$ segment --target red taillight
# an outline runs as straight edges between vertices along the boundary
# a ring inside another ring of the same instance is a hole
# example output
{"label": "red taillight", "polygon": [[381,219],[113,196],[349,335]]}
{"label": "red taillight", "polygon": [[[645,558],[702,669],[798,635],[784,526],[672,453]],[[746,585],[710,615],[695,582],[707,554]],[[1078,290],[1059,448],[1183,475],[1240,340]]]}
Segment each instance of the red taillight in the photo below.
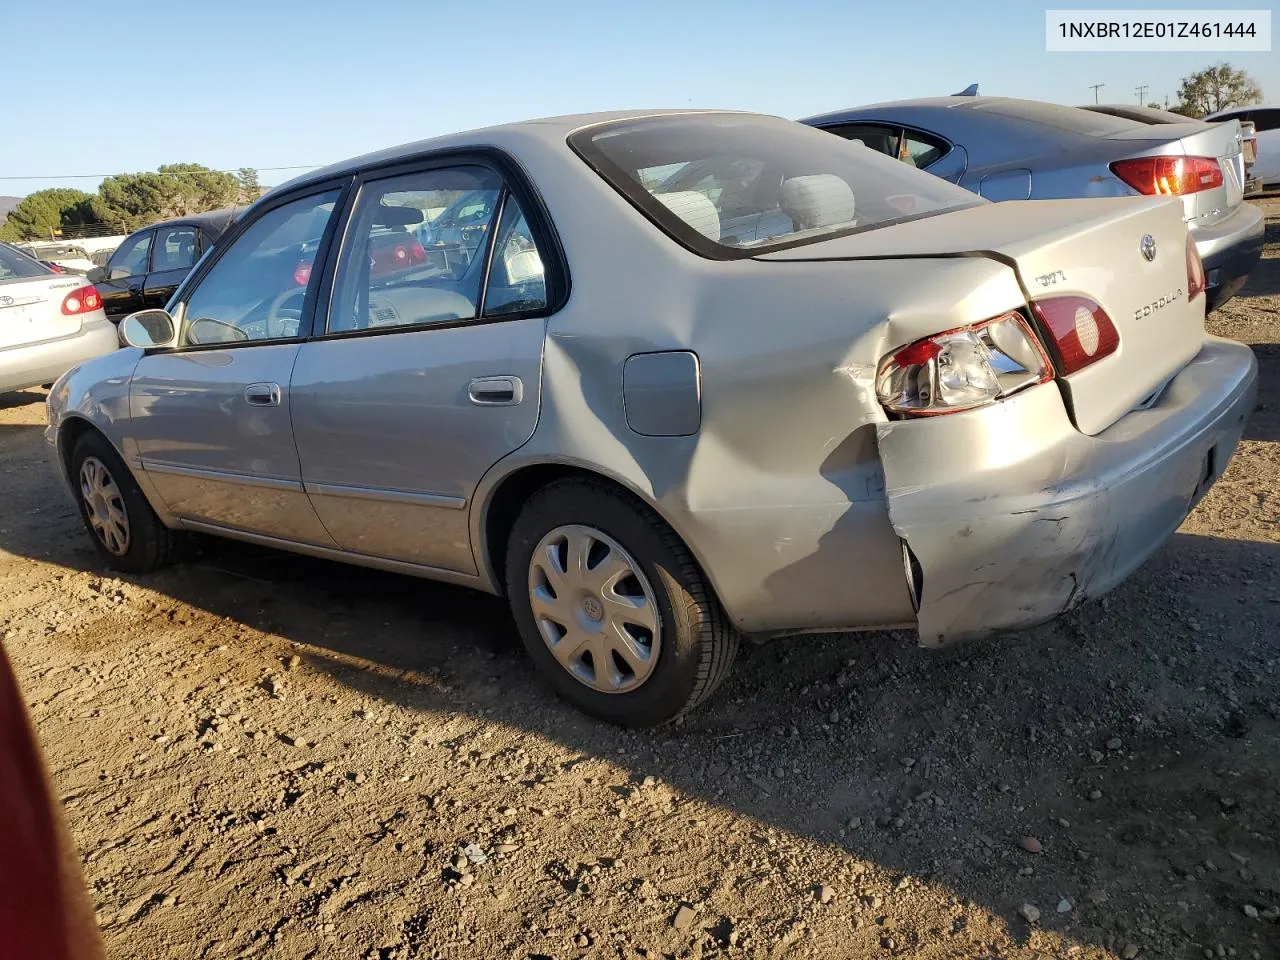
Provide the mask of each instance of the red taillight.
{"label": "red taillight", "polygon": [[1062,364],[1061,375],[1070,375],[1115,352],[1119,343],[1118,333],[1111,319],[1099,304],[1087,297],[1075,296],[1062,296],[1033,301],[1032,309],[1053,337]]}
{"label": "red taillight", "polygon": [[1109,167],[1121,180],[1140,193],[1146,195],[1183,195],[1223,186],[1224,179],[1218,159],[1207,157],[1156,156],[1135,158],[1113,162]]}
{"label": "red taillight", "polygon": [[61,305],[61,312],[65,315],[76,315],[97,310],[102,306],[99,293],[93,285],[85,285],[74,290],[67,294]]}
{"label": "red taillight", "polygon": [[1188,294],[1188,301],[1194,300],[1196,296],[1204,292],[1206,288],[1206,278],[1202,260],[1191,236],[1188,235],[1186,246],[1186,259]]}
{"label": "red taillight", "polygon": [[402,245],[398,244],[394,249],[394,259],[399,262],[406,262],[409,257],[409,251]]}
{"label": "red taillight", "polygon": [[295,283],[299,286],[306,286],[310,279],[312,264],[304,262],[298,264],[295,269],[293,276]]}
{"label": "red taillight", "polygon": [[410,245],[410,258],[412,263],[416,264],[426,262],[427,256],[424,246],[419,242],[415,240]]}

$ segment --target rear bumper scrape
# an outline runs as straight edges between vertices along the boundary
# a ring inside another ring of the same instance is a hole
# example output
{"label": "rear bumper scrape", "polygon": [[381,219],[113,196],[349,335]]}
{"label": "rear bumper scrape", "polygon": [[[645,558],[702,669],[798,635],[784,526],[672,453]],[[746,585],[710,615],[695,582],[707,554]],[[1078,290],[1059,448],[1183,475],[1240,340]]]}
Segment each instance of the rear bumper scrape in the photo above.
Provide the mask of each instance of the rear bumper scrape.
{"label": "rear bumper scrape", "polygon": [[1082,435],[1070,424],[1055,383],[1040,385],[993,406],[950,416],[882,424],[878,431],[891,523],[920,565],[922,585],[918,617],[921,645],[936,646],[1005,629],[1023,628],[1039,624],[1115,587],[1157,550],[1226,467],[1256,399],[1257,364],[1251,349],[1236,342],[1207,338],[1204,347],[1149,407],[1131,413],[1097,436]]}

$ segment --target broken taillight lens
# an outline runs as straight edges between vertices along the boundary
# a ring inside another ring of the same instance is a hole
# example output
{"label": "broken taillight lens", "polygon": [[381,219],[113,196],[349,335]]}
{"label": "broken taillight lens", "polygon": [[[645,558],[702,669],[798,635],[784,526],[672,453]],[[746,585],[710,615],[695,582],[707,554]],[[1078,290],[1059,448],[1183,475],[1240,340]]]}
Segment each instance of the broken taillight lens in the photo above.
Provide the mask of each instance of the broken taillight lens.
{"label": "broken taillight lens", "polygon": [[1192,237],[1188,235],[1186,246],[1186,261],[1188,292],[1188,302],[1193,300],[1206,289],[1206,278],[1203,263]]}
{"label": "broken taillight lens", "polygon": [[994,402],[1028,386],[1048,381],[1053,377],[1052,365],[1025,319],[1015,311],[981,323],[937,334],[897,349],[879,363],[876,382],[878,400],[889,412],[906,416],[928,416],[962,411]]}

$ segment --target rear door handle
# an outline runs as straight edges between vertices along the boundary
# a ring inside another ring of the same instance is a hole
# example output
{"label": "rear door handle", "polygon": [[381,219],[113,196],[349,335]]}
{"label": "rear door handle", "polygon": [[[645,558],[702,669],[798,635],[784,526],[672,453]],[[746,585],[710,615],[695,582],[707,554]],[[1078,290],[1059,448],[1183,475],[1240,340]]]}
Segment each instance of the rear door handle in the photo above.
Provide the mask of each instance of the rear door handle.
{"label": "rear door handle", "polygon": [[468,394],[471,402],[477,405],[516,405],[523,401],[523,385],[521,379],[515,376],[480,377],[471,380],[468,386]]}
{"label": "rear door handle", "polygon": [[244,389],[244,396],[247,403],[256,406],[280,406],[282,398],[281,387],[277,383],[263,382],[246,385]]}

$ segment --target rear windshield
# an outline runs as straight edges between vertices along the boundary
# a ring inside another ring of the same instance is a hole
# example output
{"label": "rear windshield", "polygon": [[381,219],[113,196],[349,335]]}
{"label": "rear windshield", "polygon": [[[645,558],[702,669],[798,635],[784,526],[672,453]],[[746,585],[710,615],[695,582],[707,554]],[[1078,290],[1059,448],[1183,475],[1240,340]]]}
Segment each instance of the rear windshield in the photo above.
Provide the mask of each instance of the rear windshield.
{"label": "rear windshield", "polygon": [[1087,136],[1103,137],[1138,127],[1138,121],[1079,108],[1032,101],[995,99],[977,104],[972,109],[1054,128],[1060,130]]}
{"label": "rear windshield", "polygon": [[4,244],[0,244],[0,283],[7,281],[42,277],[53,274],[46,267]]}
{"label": "rear windshield", "polygon": [[871,229],[984,203],[970,192],[865,147],[799,123],[756,115],[718,114],[683,114],[609,123],[583,129],[570,136],[570,146],[607,181],[673,238],[706,257],[731,259]]}

